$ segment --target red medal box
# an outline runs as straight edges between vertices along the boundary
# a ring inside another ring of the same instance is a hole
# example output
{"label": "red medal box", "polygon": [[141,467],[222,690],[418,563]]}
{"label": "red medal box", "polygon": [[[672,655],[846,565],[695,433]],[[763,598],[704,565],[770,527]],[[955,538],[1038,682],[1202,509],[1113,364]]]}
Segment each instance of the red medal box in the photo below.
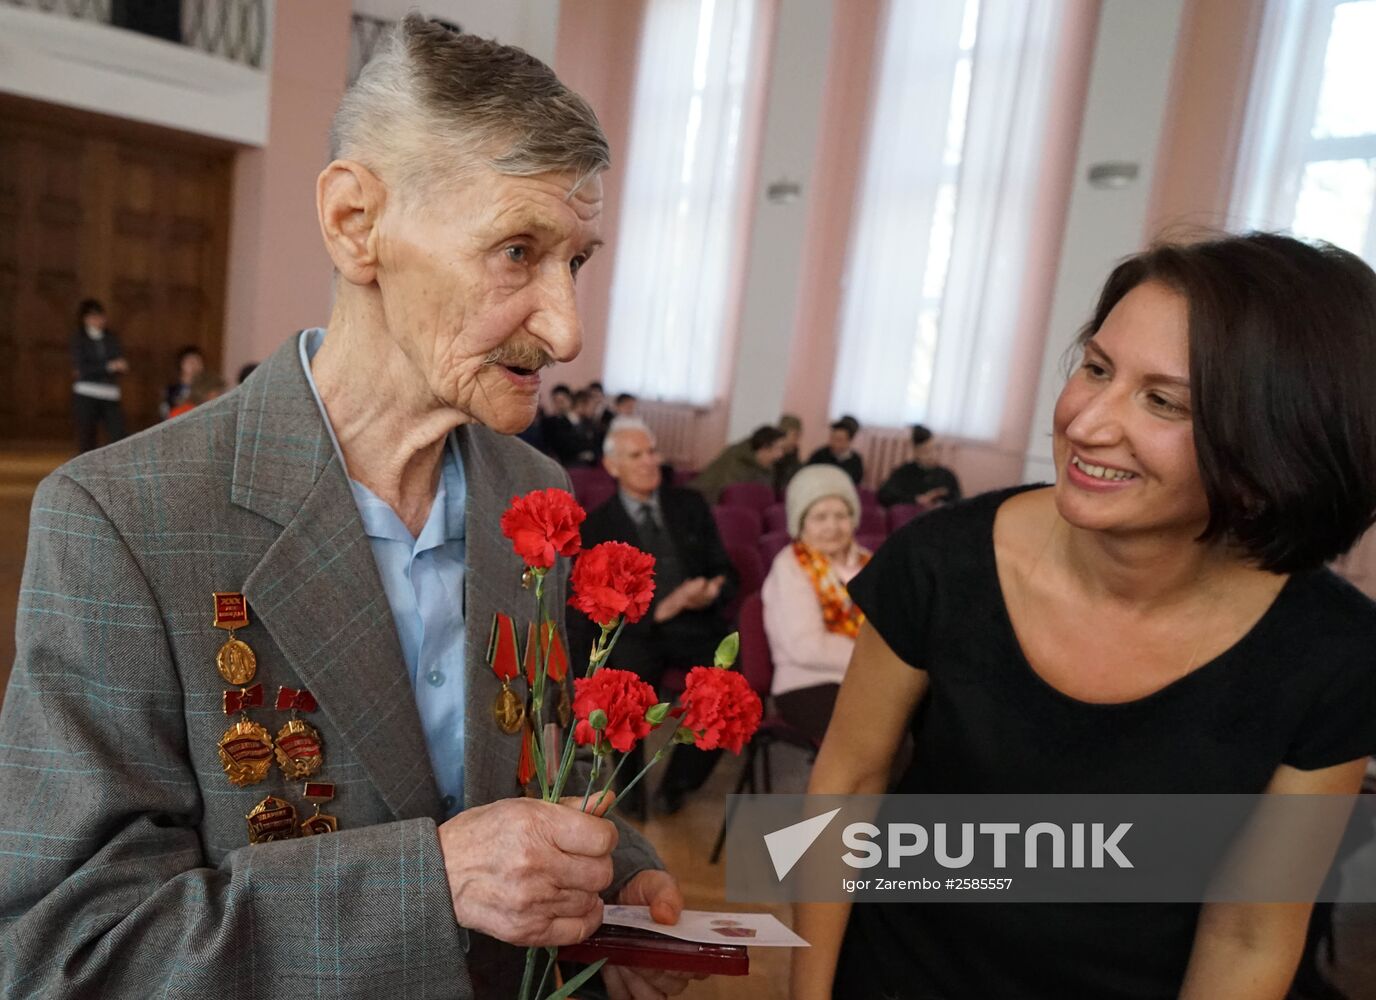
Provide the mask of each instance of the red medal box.
{"label": "red medal box", "polygon": [[711,975],[744,976],[749,974],[749,954],[745,946],[709,944],[685,941],[644,930],[604,924],[591,936],[578,944],[560,947],[559,960],[589,964],[603,958],[607,958],[607,964],[688,973],[703,973]]}

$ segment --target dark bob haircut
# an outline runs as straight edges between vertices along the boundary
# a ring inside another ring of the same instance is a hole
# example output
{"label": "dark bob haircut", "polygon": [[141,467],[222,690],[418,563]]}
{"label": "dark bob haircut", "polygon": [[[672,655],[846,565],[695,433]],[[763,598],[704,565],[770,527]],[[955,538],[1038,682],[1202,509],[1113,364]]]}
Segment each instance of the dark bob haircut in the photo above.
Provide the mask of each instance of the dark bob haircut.
{"label": "dark bob haircut", "polygon": [[1193,432],[1198,464],[1209,507],[1209,522],[1199,541],[1226,540],[1270,572],[1291,573],[1314,568],[1347,552],[1376,518],[1376,273],[1356,255],[1325,243],[1309,243],[1277,234],[1254,233],[1191,244],[1163,244],[1125,260],[1109,275],[1092,319],[1078,337],[1081,345],[1099,330],[1116,304],[1136,286],[1154,280],[1174,290],[1188,302],[1189,369]]}

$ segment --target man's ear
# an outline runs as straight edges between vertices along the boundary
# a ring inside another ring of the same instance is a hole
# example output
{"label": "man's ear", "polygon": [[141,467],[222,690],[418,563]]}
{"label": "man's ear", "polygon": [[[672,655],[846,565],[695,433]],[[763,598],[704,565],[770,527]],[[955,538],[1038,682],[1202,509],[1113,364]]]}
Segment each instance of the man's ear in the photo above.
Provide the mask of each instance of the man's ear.
{"label": "man's ear", "polygon": [[336,269],[345,280],[356,285],[369,285],[376,281],[378,224],[386,201],[386,188],[378,177],[363,165],[351,160],[333,160],[317,178],[317,212],[326,248]]}

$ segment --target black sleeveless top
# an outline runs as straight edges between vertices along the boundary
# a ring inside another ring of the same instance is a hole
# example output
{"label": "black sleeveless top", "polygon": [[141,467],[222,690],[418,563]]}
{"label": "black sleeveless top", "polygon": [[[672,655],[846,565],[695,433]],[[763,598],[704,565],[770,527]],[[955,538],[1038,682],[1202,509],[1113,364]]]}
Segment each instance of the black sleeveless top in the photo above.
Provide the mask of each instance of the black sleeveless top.
{"label": "black sleeveless top", "polygon": [[[929,674],[929,690],[912,721],[915,749],[912,765],[894,790],[906,793],[1261,793],[1281,763],[1310,771],[1376,753],[1376,604],[1327,569],[1293,575],[1254,628],[1221,655],[1145,698],[1111,705],[1082,702],[1060,692],[1035,673],[1018,644],[999,585],[993,542],[994,517],[1002,501],[1025,487],[983,495],[915,519],[890,538],[848,588],[872,625],[899,657]],[[1025,1000],[1174,998],[1189,960],[1199,904],[856,904],[848,926],[834,992],[837,998],[948,1000]]]}

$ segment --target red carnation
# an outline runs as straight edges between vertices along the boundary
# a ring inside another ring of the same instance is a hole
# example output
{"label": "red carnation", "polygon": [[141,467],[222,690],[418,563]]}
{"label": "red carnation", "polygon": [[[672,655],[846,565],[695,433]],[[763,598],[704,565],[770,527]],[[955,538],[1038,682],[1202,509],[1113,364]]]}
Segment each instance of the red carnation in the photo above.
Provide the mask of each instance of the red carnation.
{"label": "red carnation", "polygon": [[528,567],[549,570],[558,555],[572,556],[577,554],[581,546],[579,526],[587,514],[569,492],[559,489],[546,489],[533,491],[512,501],[501,519],[501,532],[512,541],[514,549]]}
{"label": "red carnation", "polygon": [[626,543],[612,541],[599,544],[583,552],[575,562],[571,577],[572,595],[568,603],[602,626],[611,625],[622,615],[629,624],[639,621],[649,608],[654,594],[654,557]]}
{"label": "red carnation", "polygon": [[681,700],[685,710],[679,724],[694,733],[696,746],[705,750],[724,748],[738,754],[757,729],[762,719],[762,706],[760,698],[739,672],[721,668],[695,667],[689,673]]}
{"label": "red carnation", "polygon": [[601,733],[614,749],[623,753],[630,750],[649,733],[652,727],[645,714],[658,703],[653,687],[631,671],[614,669],[601,669],[591,676],[574,680],[575,695],[573,705],[574,715],[577,720],[574,737],[579,745],[594,744],[600,735],[587,720],[598,709],[606,715],[606,724]]}

